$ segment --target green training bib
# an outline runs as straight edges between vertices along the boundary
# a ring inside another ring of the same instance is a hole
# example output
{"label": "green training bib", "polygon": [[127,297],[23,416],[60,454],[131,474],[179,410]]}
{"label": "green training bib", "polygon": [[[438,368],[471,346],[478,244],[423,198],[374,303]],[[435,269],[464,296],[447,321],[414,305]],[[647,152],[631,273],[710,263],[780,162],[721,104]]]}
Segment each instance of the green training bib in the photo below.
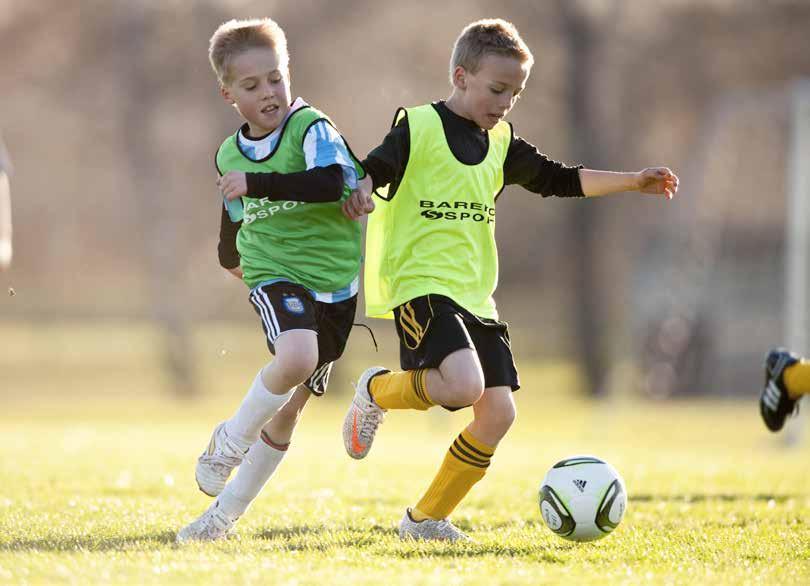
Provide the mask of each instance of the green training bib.
{"label": "green training bib", "polygon": [[[339,290],[350,284],[358,276],[361,260],[361,228],[359,223],[348,219],[342,214],[341,205],[351,192],[346,184],[340,202],[308,203],[293,201],[271,201],[266,198],[242,198],[244,212],[243,223],[238,233],[236,242],[245,283],[251,288],[264,281],[275,279],[285,279],[315,291],[330,292]],[[240,151],[236,133],[222,143],[216,157],[217,167],[222,175],[229,171],[294,173],[307,170],[302,140],[310,126],[319,120],[329,120],[325,115],[312,107],[306,106],[295,111],[286,121],[276,148],[269,156],[260,161],[253,161]],[[358,161],[351,155],[359,178],[365,175]]]}

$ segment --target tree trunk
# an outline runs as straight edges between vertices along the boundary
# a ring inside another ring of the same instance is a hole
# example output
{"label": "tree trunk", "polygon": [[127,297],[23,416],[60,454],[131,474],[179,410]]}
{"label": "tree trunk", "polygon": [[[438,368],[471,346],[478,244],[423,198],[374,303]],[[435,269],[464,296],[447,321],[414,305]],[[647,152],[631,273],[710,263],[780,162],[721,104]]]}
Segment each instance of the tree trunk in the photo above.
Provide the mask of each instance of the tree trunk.
{"label": "tree trunk", "polygon": [[[582,202],[571,207],[567,220],[569,241],[566,248],[573,259],[574,338],[589,394],[598,395],[604,392],[605,365],[602,352],[600,329],[604,311],[597,268],[598,258],[596,237],[599,223],[595,202]],[[569,0],[557,0],[568,51],[568,112],[573,158],[589,167],[600,168],[601,153],[599,127],[592,101],[597,93],[594,82],[595,76],[595,59],[598,42],[597,31],[577,2]]]}
{"label": "tree trunk", "polygon": [[162,161],[153,152],[152,121],[159,104],[161,72],[156,70],[148,55],[148,43],[159,41],[156,31],[159,13],[141,3],[126,3],[120,10],[118,17],[118,36],[123,46],[130,48],[122,57],[120,72],[123,76],[122,83],[128,89],[124,115],[123,145],[131,172],[130,187],[139,206],[139,231],[148,260],[147,274],[150,282],[152,317],[160,327],[163,365],[169,377],[172,391],[178,395],[187,397],[196,394],[188,318],[180,301],[182,284],[178,280],[182,251],[176,199],[166,191]]}

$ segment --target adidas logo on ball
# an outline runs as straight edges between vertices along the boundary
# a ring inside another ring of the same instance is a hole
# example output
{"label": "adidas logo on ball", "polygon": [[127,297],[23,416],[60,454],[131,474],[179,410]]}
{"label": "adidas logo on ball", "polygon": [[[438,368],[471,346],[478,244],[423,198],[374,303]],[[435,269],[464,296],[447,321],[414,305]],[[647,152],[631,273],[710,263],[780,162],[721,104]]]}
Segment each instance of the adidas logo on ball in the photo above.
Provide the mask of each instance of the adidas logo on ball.
{"label": "adidas logo on ball", "polygon": [[542,482],[539,493],[539,503],[542,517],[546,525],[556,534],[565,539],[582,542],[599,539],[610,533],[620,524],[627,506],[627,498],[623,480],[616,470],[606,462],[591,455],[581,455],[567,458],[556,463],[548,472]]}

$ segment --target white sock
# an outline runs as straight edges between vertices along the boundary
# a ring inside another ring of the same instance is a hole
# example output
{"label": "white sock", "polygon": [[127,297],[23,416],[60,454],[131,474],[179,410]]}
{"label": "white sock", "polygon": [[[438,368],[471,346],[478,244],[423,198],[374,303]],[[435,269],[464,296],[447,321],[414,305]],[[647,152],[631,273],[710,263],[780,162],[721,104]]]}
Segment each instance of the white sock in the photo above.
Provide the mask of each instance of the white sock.
{"label": "white sock", "polygon": [[287,401],[295,389],[291,389],[282,395],[273,394],[262,384],[261,369],[253,382],[251,387],[234,416],[226,422],[225,429],[227,435],[233,439],[245,449],[251,446],[258,440],[262,428]]}
{"label": "white sock", "polygon": [[286,453],[288,445],[275,447],[265,442],[264,435],[251,446],[238,470],[236,475],[226,486],[218,498],[219,505],[222,509],[231,519],[235,519],[243,515],[251,503],[258,495],[278,466]]}

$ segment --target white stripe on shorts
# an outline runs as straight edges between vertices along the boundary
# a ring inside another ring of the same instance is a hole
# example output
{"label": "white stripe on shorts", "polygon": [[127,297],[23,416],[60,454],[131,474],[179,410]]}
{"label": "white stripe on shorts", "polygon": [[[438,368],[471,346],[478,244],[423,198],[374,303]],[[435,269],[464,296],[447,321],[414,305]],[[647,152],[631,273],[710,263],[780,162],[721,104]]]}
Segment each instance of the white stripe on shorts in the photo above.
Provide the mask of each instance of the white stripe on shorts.
{"label": "white stripe on shorts", "polygon": [[251,300],[259,310],[261,318],[265,328],[268,341],[272,344],[279,335],[278,330],[273,327],[273,322],[271,321],[269,313],[262,299],[258,294],[259,290],[255,290],[251,295]]}
{"label": "white stripe on shorts", "polygon": [[275,311],[270,300],[269,296],[261,289],[257,290],[264,300],[269,311],[270,316],[276,332],[277,332],[276,337],[281,334],[281,330],[279,324],[276,317]]}
{"label": "white stripe on shorts", "polygon": [[329,362],[324,364],[313,373],[309,380],[309,385],[313,390],[317,389],[323,382],[324,388],[328,382],[328,378],[333,362]]}

